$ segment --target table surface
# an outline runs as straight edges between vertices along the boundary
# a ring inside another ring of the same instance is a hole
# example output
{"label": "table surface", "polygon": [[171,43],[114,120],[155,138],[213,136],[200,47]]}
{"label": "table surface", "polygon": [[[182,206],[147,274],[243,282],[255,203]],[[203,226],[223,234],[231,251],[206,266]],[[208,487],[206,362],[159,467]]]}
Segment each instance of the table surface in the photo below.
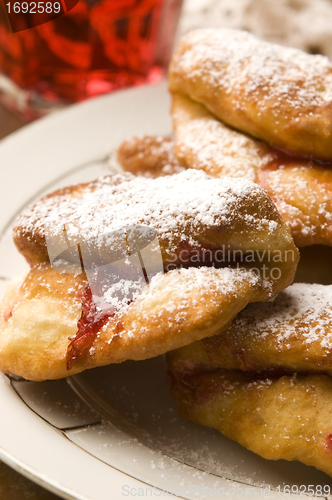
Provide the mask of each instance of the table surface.
{"label": "table surface", "polygon": [[[0,461],[0,500],[60,500],[60,498],[30,481]],[[8,110],[0,103],[0,140],[17,130],[27,123],[18,117]]]}

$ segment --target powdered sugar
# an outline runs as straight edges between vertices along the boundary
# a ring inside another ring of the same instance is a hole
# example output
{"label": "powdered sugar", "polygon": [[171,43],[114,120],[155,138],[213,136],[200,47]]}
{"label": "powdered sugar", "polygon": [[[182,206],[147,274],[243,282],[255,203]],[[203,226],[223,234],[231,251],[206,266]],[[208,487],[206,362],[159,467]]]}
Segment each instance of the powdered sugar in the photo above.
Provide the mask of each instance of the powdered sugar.
{"label": "powdered sugar", "polygon": [[[173,61],[171,73],[175,79],[179,71],[183,77],[194,82],[199,79],[210,92],[215,88],[221,89],[226,93],[236,93],[246,100],[254,101],[259,100],[262,111],[265,104],[274,107],[276,116],[280,111],[280,104],[286,105],[298,112],[298,116],[302,116],[303,107],[307,107],[311,110],[328,102],[332,99],[332,67],[328,59],[322,56],[315,56],[306,54],[299,50],[260,41],[247,32],[225,29],[216,30],[212,29],[205,29],[192,32],[183,39],[182,45],[185,49],[177,52]],[[235,105],[240,107],[242,102],[238,101]]]}
{"label": "powdered sugar", "polygon": [[[105,292],[103,296],[104,300],[113,310],[112,312],[116,312],[118,314],[122,314],[128,309],[130,301],[134,301],[139,295],[145,283],[141,280],[135,281],[122,279],[117,282],[111,284],[111,285]],[[105,311],[105,304],[103,303],[100,307],[101,310]]]}
{"label": "powdered sugar", "polygon": [[[143,334],[143,319],[149,310],[149,319],[157,325],[162,317],[167,318],[168,323],[167,328],[178,329],[188,322],[192,321],[192,312],[194,307],[196,322],[201,315],[205,316],[207,310],[212,310],[218,307],[222,301],[231,298],[236,301],[242,294],[246,294],[248,285],[252,293],[262,284],[262,279],[254,272],[249,270],[224,268],[220,269],[203,267],[199,268],[184,268],[172,270],[165,274],[161,273],[155,275],[148,285],[142,287],[140,294],[136,296],[136,302],[131,303],[135,308],[136,319],[131,323],[134,330],[137,325]],[[123,303],[116,313],[120,315],[128,310],[128,306]],[[126,335],[132,335],[128,329]],[[201,307],[206,300],[206,306]],[[195,308],[195,299],[198,303]],[[170,313],[165,316],[165,312]]]}
{"label": "powdered sugar", "polygon": [[220,176],[243,177],[255,181],[258,169],[267,164],[271,159],[267,147],[243,134],[231,129],[218,120],[201,105],[183,96],[175,95],[173,101],[172,111],[176,142],[177,154],[190,168],[202,169],[214,176]]}
{"label": "powdered sugar", "polygon": [[25,210],[16,223],[16,231],[21,231],[23,235],[30,232],[44,235],[46,225],[56,235],[62,233],[64,226],[70,244],[95,239],[93,243],[94,247],[100,247],[105,241],[109,245],[117,245],[117,239],[111,235],[126,227],[141,225],[155,227],[158,238],[166,240],[170,252],[174,250],[172,246],[175,240],[180,241],[183,235],[194,235],[204,228],[215,228],[221,225],[228,227],[237,218],[242,217],[246,225],[253,231],[260,228],[266,232],[269,221],[260,214],[244,214],[240,216],[238,212],[239,206],[249,204],[266,197],[263,190],[255,184],[245,179],[215,179],[208,176],[203,171],[188,170],[176,175],[153,179],[119,174],[103,180],[95,191],[86,193],[79,198],[73,198],[69,195],[52,197],[42,200]]}
{"label": "powdered sugar", "polygon": [[291,169],[283,168],[282,167],[270,173],[267,188],[269,193],[273,198],[277,205],[280,213],[298,240],[299,235],[309,241],[327,243],[331,240],[332,212],[332,203],[331,196],[332,178],[328,167],[315,166],[309,165],[296,167],[292,164]]}
{"label": "powdered sugar", "polygon": [[287,346],[290,340],[302,339],[307,345],[316,342],[327,351],[332,350],[332,286],[327,286],[316,284],[295,283],[277,296],[274,300],[265,303],[251,304],[246,308],[245,312],[236,319],[234,325],[240,333],[242,328],[246,333],[250,329],[253,340],[258,337],[264,338],[270,335],[277,339],[277,343],[281,346]]}
{"label": "powdered sugar", "polygon": [[332,4],[330,0],[281,0],[277,2],[272,0],[233,0],[185,0],[180,22],[180,34],[201,28],[219,28],[224,27],[249,31],[260,38],[268,41],[298,48],[308,53],[319,53],[329,56],[332,60]]}
{"label": "powdered sugar", "polygon": [[125,140],[120,146],[117,152],[115,161],[119,163],[124,170],[137,174],[153,178],[162,175],[170,175],[175,173],[179,173],[185,169],[179,165],[174,153],[173,142],[171,138],[159,136],[149,136],[139,135]]}

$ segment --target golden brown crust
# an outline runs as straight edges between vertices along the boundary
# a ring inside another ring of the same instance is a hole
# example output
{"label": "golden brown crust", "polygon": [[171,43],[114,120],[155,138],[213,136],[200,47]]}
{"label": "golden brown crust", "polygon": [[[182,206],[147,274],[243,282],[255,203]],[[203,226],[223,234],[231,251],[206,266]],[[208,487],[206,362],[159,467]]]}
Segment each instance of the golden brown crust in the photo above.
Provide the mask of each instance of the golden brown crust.
{"label": "golden brown crust", "polygon": [[282,155],[260,142],[231,129],[218,120],[202,106],[183,95],[174,94],[172,104],[172,113],[176,154],[185,167],[200,169],[211,175],[221,178],[224,176],[245,177],[255,181],[267,191],[275,203],[281,216],[291,230],[295,242],[299,247],[318,244],[332,246],[332,165],[323,166],[311,161],[293,158]]}
{"label": "golden brown crust", "polygon": [[[28,222],[24,217],[24,210],[23,212],[23,219],[19,218],[13,229],[13,240],[18,250],[26,259],[31,266],[40,263],[49,262],[49,257],[45,237],[45,229],[43,224],[37,227],[36,225],[32,228]],[[40,203],[51,203],[53,199],[60,202],[64,202],[81,198],[102,189],[109,188],[110,190],[115,186],[121,182],[125,182],[126,176],[121,177],[110,175],[97,180],[73,185],[58,189],[40,199]],[[40,221],[40,217],[37,216],[35,222]]]}
{"label": "golden brown crust", "polygon": [[54,271],[46,263],[33,268],[23,280],[14,282],[7,291],[1,304],[0,321],[0,369],[7,373],[12,373],[33,380],[41,380],[57,378],[62,375],[69,338],[75,336],[77,329],[77,323],[81,315],[81,294],[87,281],[83,275],[61,274]]}
{"label": "golden brown crust", "polygon": [[[242,179],[214,179],[199,171],[188,170],[176,175],[155,179],[125,175],[115,175],[99,181],[99,187],[90,192],[87,186],[80,197],[72,198],[70,194],[59,195],[43,199],[22,213],[14,228],[14,240],[21,253],[33,264],[48,261],[50,244],[56,246],[66,228],[66,245],[75,249],[79,243],[85,266],[90,266],[99,259],[107,263],[127,256],[127,247],[122,245],[129,239],[128,233],[135,235],[135,227],[145,226],[152,227],[156,232],[164,266],[166,270],[183,265],[196,265],[202,261],[191,262],[192,255],[219,252],[221,265],[226,265],[228,252],[232,257],[237,250],[242,255],[240,265],[252,268],[257,268],[269,285],[271,297],[292,283],[299,256],[290,233],[282,221],[273,203],[265,191],[252,182]],[[277,264],[271,261],[270,252],[278,252],[281,256]],[[79,184],[71,189],[76,193],[81,189]],[[261,301],[266,299],[266,292],[264,288]],[[277,267],[279,271],[272,276],[271,271]],[[46,227],[50,232],[46,244]],[[184,260],[184,252],[190,259]],[[76,260],[70,254],[68,259]],[[233,266],[238,261],[231,260]],[[250,254],[250,260],[244,260]],[[213,258],[208,264],[214,264]],[[124,228],[127,235],[125,241]],[[137,250],[131,249],[130,254]]]}
{"label": "golden brown crust", "polygon": [[262,175],[258,182],[269,194],[275,203],[281,216],[291,230],[295,243],[300,247],[312,245],[327,245],[332,246],[332,167],[315,164],[303,164],[296,160],[275,169],[261,173]]}
{"label": "golden brown crust", "polygon": [[[308,160],[291,158],[277,152],[261,142],[250,138],[225,126],[201,105],[182,95],[175,93],[172,102],[172,114],[175,137],[175,152],[180,164],[187,168],[203,169],[207,174],[220,178],[224,176],[243,177],[253,180],[266,189],[276,204],[284,220],[290,228],[296,244],[301,247],[311,245],[332,245],[332,169],[330,165],[325,166]],[[130,141],[132,149],[130,154],[139,156],[141,174],[148,173],[151,154],[148,144],[154,144],[154,137],[145,137],[144,142],[138,137]],[[154,159],[156,167],[155,176],[164,167],[163,157],[156,155]],[[126,152],[124,147],[122,153],[124,166]],[[167,149],[172,145],[167,138]]]}
{"label": "golden brown crust", "polygon": [[169,75],[171,92],[183,92],[196,101],[203,104],[216,116],[226,123],[233,127],[281,148],[295,153],[330,160],[332,155],[332,67],[326,57],[309,55],[295,49],[283,47],[259,40],[249,33],[234,30],[222,29],[216,30],[208,29],[193,31],[183,37],[172,59]]}
{"label": "golden brown crust", "polygon": [[182,379],[174,377],[172,391],[182,418],[219,430],[223,434],[266,459],[273,460],[283,459],[291,461],[296,460],[323,471],[332,477],[332,429],[330,416],[332,411],[332,380],[324,375],[302,375],[290,377],[284,376],[278,379],[259,377],[241,372],[215,370],[215,371],[189,375]]}
{"label": "golden brown crust", "polygon": [[75,337],[82,312],[82,293],[88,283],[84,274],[57,273],[47,263],[34,266],[23,282],[10,287],[1,305],[0,326],[0,370],[34,380],[58,379],[94,367],[124,361],[128,359],[139,360],[156,356],[194,341],[208,335],[213,335],[228,324],[247,303],[258,298],[261,294],[260,279],[252,272],[227,269],[201,268],[180,269],[157,275],[145,286],[134,301],[108,318],[105,324],[98,333],[91,349],[76,360],[71,370],[67,371],[66,355],[70,339]]}
{"label": "golden brown crust", "polygon": [[250,305],[235,318],[230,327],[217,335],[200,341],[169,354],[169,363],[174,372],[198,371],[211,368],[238,369],[245,371],[277,370],[290,373],[304,371],[332,373],[332,286],[296,283],[281,293],[272,301]]}
{"label": "golden brown crust", "polygon": [[174,154],[173,140],[167,137],[153,136],[137,136],[125,140],[119,147],[117,151],[117,160],[124,171],[130,172],[136,175],[144,175],[152,177],[157,177],[166,175],[170,175],[181,172],[183,169]]}
{"label": "golden brown crust", "polygon": [[244,177],[253,181],[257,180],[259,170],[271,162],[271,149],[265,144],[230,128],[218,120],[206,107],[179,93],[172,93],[172,99],[171,112],[175,145],[175,154],[181,164],[186,167],[205,171],[209,175],[220,178],[224,176],[239,177]]}

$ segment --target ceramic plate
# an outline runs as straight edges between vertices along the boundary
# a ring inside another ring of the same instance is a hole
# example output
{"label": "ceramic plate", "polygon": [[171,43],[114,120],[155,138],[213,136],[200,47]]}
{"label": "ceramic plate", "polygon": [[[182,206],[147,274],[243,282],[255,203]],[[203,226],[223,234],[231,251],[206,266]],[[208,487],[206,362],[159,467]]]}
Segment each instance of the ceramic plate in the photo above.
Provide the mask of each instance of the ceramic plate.
{"label": "ceramic plate", "polygon": [[[0,375],[0,458],[26,476],[64,498],[88,500],[106,500],[135,496],[148,497],[215,498],[232,497],[281,498],[284,485],[296,486],[307,485],[332,485],[332,480],[323,473],[296,463],[265,461],[214,431],[184,421],[179,417],[169,394],[164,361],[162,357],[142,362],[130,362],[89,371],[65,380],[35,383]],[[70,183],[88,180],[109,171],[112,154],[123,139],[134,134],[169,134],[171,130],[166,83],[117,93],[76,106],[33,124],[4,140],[0,147],[0,160],[2,179],[0,186],[0,224],[1,229],[0,254],[0,290],[2,294],[8,280],[26,269],[25,260],[16,252],[11,237],[12,221],[25,205],[46,192]]]}

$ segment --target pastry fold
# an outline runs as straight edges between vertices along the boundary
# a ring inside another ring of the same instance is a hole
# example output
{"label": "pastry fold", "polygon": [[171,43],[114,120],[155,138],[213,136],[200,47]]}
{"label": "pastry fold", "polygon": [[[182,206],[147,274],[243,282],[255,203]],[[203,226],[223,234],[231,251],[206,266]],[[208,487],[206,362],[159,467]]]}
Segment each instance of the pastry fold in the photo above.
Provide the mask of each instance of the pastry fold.
{"label": "pastry fold", "polygon": [[295,283],[282,292],[272,301],[248,305],[233,321],[229,327],[211,338],[206,338],[168,354],[168,360],[173,372],[182,373],[197,371],[214,368],[233,369],[256,372],[264,371],[289,373],[300,372],[327,372],[332,375],[332,285],[328,286],[323,285]]}
{"label": "pastry fold", "polygon": [[282,149],[301,155],[305,155],[325,160],[332,160],[332,65],[326,57],[307,54],[299,50],[262,41],[247,32],[228,29],[204,29],[191,32],[182,38],[172,59],[169,74],[169,87],[171,91],[184,93],[197,102],[203,104],[217,117],[228,125]]}
{"label": "pastry fold", "polygon": [[161,254],[161,269],[168,270],[183,266],[212,265],[221,266],[230,265],[256,269],[263,279],[261,300],[266,300],[268,287],[270,296],[277,294],[291,283],[294,277],[299,256],[289,230],[283,222],[274,204],[266,192],[254,183],[244,179],[216,179],[208,176],[203,172],[190,169],[176,175],[155,179],[120,174],[106,177],[90,185],[76,185],[64,192],[56,192],[24,210],[17,220],[14,229],[14,240],[18,249],[32,265],[50,261],[50,253],[56,248],[61,247],[64,257],[84,271],[117,261],[144,249],[152,242],[157,241],[152,253],[152,260]]}

